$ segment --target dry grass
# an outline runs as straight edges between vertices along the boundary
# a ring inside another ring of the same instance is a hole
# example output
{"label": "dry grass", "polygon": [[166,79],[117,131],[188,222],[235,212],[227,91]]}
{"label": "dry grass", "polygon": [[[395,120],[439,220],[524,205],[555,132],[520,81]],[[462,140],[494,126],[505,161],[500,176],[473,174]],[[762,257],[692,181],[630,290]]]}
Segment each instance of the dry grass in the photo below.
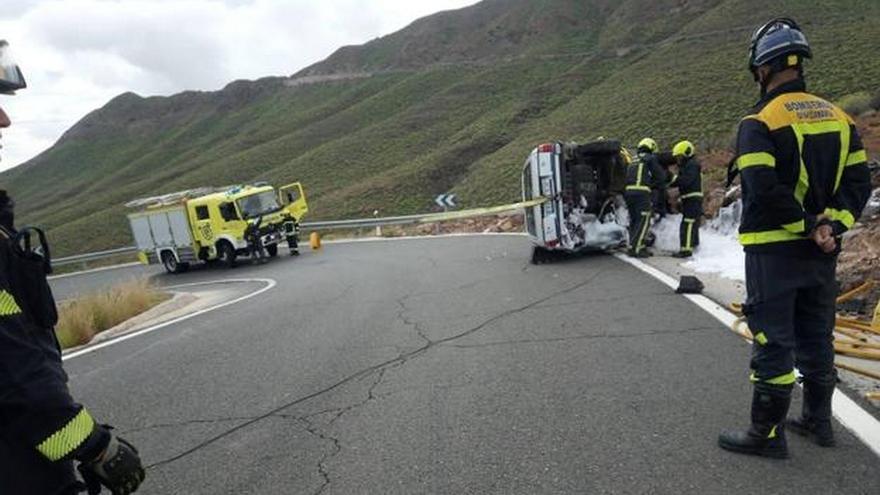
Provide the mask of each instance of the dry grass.
{"label": "dry grass", "polygon": [[85,295],[62,305],[59,309],[59,321],[56,327],[56,332],[63,349],[85,344],[92,340],[94,336],[148,310],[169,298],[169,294],[159,291],[146,280],[134,280],[113,287],[104,291]]}

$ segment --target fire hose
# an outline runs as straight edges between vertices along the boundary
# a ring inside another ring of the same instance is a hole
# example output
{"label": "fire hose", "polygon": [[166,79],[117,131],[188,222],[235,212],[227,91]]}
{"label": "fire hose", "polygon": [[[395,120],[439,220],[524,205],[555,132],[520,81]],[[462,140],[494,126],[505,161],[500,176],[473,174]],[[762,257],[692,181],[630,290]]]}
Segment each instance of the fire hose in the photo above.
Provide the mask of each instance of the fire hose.
{"label": "fire hose", "polygon": [[[880,362],[880,342],[872,341],[869,336],[880,335],[880,326],[873,323],[842,315],[837,315],[835,323],[835,333],[834,348],[836,354],[849,357]],[[753,335],[747,324],[746,318],[743,314],[742,303],[733,303],[728,307],[737,317],[731,327],[732,331],[749,341],[753,341]],[[866,368],[836,361],[835,367],[880,381],[880,373]],[[853,298],[871,289],[875,285],[872,280],[858,287],[839,296],[836,302],[840,303]],[[880,392],[869,392],[865,397],[875,400],[880,400]]]}

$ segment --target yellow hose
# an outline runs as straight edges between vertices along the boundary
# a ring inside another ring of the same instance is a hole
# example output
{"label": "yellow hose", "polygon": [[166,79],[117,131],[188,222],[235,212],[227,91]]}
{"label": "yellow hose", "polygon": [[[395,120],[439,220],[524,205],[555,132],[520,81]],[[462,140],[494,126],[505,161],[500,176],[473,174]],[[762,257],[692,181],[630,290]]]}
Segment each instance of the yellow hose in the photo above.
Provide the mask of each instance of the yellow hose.
{"label": "yellow hose", "polygon": [[835,363],[835,367],[842,369],[875,379],[880,381],[880,374],[863,368],[842,363]]}
{"label": "yellow hose", "polygon": [[853,298],[869,290],[874,286],[875,282],[872,280],[868,280],[863,284],[837,297],[837,303],[844,302]]}

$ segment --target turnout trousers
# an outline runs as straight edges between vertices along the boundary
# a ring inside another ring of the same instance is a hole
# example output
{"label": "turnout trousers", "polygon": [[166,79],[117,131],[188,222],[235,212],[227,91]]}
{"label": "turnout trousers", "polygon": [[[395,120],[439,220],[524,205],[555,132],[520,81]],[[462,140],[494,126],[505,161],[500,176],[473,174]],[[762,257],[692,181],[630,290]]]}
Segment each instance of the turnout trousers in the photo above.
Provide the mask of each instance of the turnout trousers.
{"label": "turnout trousers", "polygon": [[644,191],[626,191],[624,197],[628,208],[629,216],[629,233],[630,247],[637,253],[645,249],[645,240],[649,232],[652,212],[652,196],[650,192]]}
{"label": "turnout trousers", "polygon": [[700,244],[699,235],[699,231],[700,219],[703,213],[702,206],[702,198],[687,198],[682,201],[682,211],[683,217],[680,226],[680,243],[681,251],[691,252]]}
{"label": "turnout trousers", "polygon": [[795,382],[794,367],[798,367],[806,382],[824,382],[834,375],[833,329],[835,324],[837,287],[836,279],[836,257],[797,258],[778,254],[754,253],[746,252],[746,267],[747,300],[743,310],[754,337],[751,365],[752,381],[778,385],[789,385]]}

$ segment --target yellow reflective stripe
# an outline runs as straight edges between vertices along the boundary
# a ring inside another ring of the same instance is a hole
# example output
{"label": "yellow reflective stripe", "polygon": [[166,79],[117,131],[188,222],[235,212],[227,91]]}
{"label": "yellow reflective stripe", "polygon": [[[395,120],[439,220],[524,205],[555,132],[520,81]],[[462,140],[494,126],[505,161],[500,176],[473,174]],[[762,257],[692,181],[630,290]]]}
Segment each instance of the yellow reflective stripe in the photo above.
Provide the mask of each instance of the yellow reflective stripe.
{"label": "yellow reflective stripe", "polygon": [[683,247],[683,251],[692,251],[692,244],[693,244],[692,240],[694,223],[694,219],[686,219],[685,222],[687,223],[686,240],[685,246]]}
{"label": "yellow reflective stripe", "polygon": [[639,164],[636,166],[638,167],[636,184],[640,186],[642,185],[643,166],[643,162],[639,158]]}
{"label": "yellow reflective stripe", "polygon": [[650,187],[646,186],[630,185],[631,186],[626,186],[626,190],[631,191],[642,191],[649,192],[651,191]]}
{"label": "yellow reflective stripe", "polygon": [[768,231],[743,233],[739,234],[739,240],[741,244],[745,246],[750,245],[768,244],[768,243],[798,240],[805,239],[803,237],[783,229]]}
{"label": "yellow reflective stripe", "polygon": [[852,213],[847,210],[839,210],[831,208],[826,208],[824,213],[829,216],[832,221],[838,221],[842,223],[848,229],[852,228],[853,224],[855,223],[855,219]]}
{"label": "yellow reflective stripe", "polygon": [[845,166],[849,166],[861,164],[867,162],[867,154],[865,150],[861,150],[856,152],[848,154],[847,162],[845,162]]}
{"label": "yellow reflective stripe", "polygon": [[763,332],[758,332],[758,333],[754,335],[754,337],[755,341],[762,345],[762,346],[767,344],[768,340],[766,336]]}
{"label": "yellow reflective stripe", "polygon": [[768,379],[759,379],[753,370],[750,376],[750,382],[760,382],[773,385],[790,385],[795,383],[797,378],[793,369],[791,372]]}
{"label": "yellow reflective stripe", "polygon": [[831,133],[838,133],[842,132],[842,127],[846,127],[848,130],[848,125],[844,126],[844,122],[836,120],[828,120],[830,121],[816,122],[805,122],[793,123],[791,127],[796,127],[803,135],[815,135]]}
{"label": "yellow reflective stripe", "polygon": [[792,371],[786,374],[775,377],[768,380],[761,380],[765,383],[776,385],[789,385],[795,383],[797,378],[795,373],[792,369]]}
{"label": "yellow reflective stripe", "polygon": [[782,226],[785,230],[796,234],[803,233],[806,229],[806,224],[804,219],[799,221],[788,224]]}
{"label": "yellow reflective stripe", "polygon": [[642,212],[641,214],[643,218],[642,223],[643,223],[642,227],[637,243],[637,251],[641,251],[644,246],[644,239],[645,239],[650,221],[650,212]]}
{"label": "yellow reflective stripe", "polygon": [[670,185],[674,183],[678,178],[678,175],[673,173],[669,181],[668,180],[668,185]]}
{"label": "yellow reflective stripe", "polygon": [[792,124],[792,128],[796,137],[798,145],[798,158],[800,162],[798,182],[797,182],[795,190],[795,197],[799,204],[803,207],[803,201],[809,186],[809,175],[803,158],[804,134],[798,125]]}
{"label": "yellow reflective stripe", "polygon": [[4,290],[0,291],[0,317],[5,316],[13,316],[19,314],[21,314],[21,310],[17,303],[15,299],[11,294]]}
{"label": "yellow reflective stripe", "polygon": [[691,193],[685,194],[681,196],[681,199],[698,198],[702,198],[704,193],[700,192],[693,192]]}
{"label": "yellow reflective stripe", "polygon": [[833,192],[832,195],[837,193],[848,158],[851,138],[851,133],[849,125],[840,125],[840,154]]}
{"label": "yellow reflective stripe", "polygon": [[775,167],[776,163],[775,157],[771,154],[764,152],[757,152],[741,155],[736,161],[737,168],[741,170],[749,167],[760,166]]}
{"label": "yellow reflective stripe", "polygon": [[770,439],[776,438],[777,436],[777,425],[774,425],[771,429],[769,433],[767,438]]}
{"label": "yellow reflective stripe", "polygon": [[54,433],[37,446],[37,450],[44,456],[51,461],[57,461],[62,459],[71,453],[81,445],[89,436],[92,432],[95,424],[93,419],[85,409],[82,409],[69,423]]}

